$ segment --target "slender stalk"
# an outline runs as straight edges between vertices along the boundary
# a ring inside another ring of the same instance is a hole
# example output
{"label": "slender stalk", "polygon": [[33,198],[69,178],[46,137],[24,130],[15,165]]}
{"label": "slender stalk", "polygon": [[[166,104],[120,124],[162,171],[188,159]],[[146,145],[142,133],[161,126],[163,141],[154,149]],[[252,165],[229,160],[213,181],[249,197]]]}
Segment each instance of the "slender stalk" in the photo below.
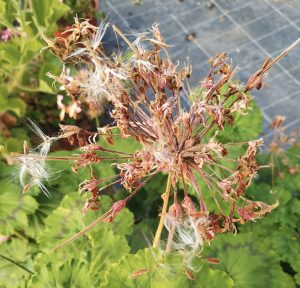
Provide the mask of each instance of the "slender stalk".
{"label": "slender stalk", "polygon": [[271,175],[272,179],[272,186],[276,185],[275,184],[275,165],[274,156],[275,155],[271,154],[271,171],[272,177]]}
{"label": "slender stalk", "polygon": [[295,41],[279,55],[272,61],[269,63],[264,72],[267,72],[271,67],[285,56],[294,48],[300,43],[300,37]]}
{"label": "slender stalk", "polygon": [[15,265],[27,272],[31,274],[33,274],[35,273],[23,265],[17,262],[10,258],[0,254],[0,257],[13,264],[14,265]]}
{"label": "slender stalk", "polygon": [[101,192],[109,187],[118,183],[121,182],[121,179],[119,179],[117,180],[112,182],[102,187],[98,190],[98,194],[100,194],[100,192]]}
{"label": "slender stalk", "polygon": [[129,46],[140,59],[141,56],[139,52],[128,39],[121,31],[116,25],[112,25],[113,30],[118,34],[119,34],[120,37],[123,38],[123,39]]}
{"label": "slender stalk", "polygon": [[51,161],[49,160],[58,161],[75,160],[79,160],[80,158],[81,157],[57,156],[50,156],[34,155],[30,155],[18,153],[13,152],[9,155],[12,157],[17,157],[15,158],[24,157],[30,158]]}
{"label": "slender stalk", "polygon": [[96,115],[95,120],[96,127],[100,127],[100,121],[98,115],[97,117]]}
{"label": "slender stalk", "polygon": [[[59,156],[49,156],[35,155],[31,155],[16,153],[12,152],[10,155],[17,158],[20,157],[24,157],[36,159],[51,161],[68,161],[75,160],[73,161],[80,160],[80,157]],[[134,157],[132,156],[126,156],[122,157],[99,157],[101,161],[102,160],[121,160],[125,159],[126,160]]]}
{"label": "slender stalk", "polygon": [[[67,245],[81,236],[92,229],[99,223],[104,222],[113,212],[113,208],[110,208],[110,209],[83,229],[58,245],[51,249],[52,253],[63,247]],[[123,200],[127,202],[126,203],[131,200],[132,197],[135,196],[138,191],[140,191],[143,186],[156,174],[158,174],[155,172],[151,174],[150,174],[148,178],[143,182],[128,196]]]}
{"label": "slender stalk", "polygon": [[154,239],[153,244],[153,248],[155,248],[157,247],[160,240],[161,235],[163,228],[167,210],[168,202],[170,194],[171,186],[171,174],[169,174],[166,189],[166,191],[163,196],[163,206],[162,211],[160,215],[160,220],[157,229]]}
{"label": "slender stalk", "polygon": [[111,213],[112,210],[111,209],[106,212],[106,213],[102,215],[87,226],[83,229],[66,240],[51,249],[52,252],[54,252],[63,247],[67,245],[78,238],[84,234],[89,231],[99,223],[104,221]]}

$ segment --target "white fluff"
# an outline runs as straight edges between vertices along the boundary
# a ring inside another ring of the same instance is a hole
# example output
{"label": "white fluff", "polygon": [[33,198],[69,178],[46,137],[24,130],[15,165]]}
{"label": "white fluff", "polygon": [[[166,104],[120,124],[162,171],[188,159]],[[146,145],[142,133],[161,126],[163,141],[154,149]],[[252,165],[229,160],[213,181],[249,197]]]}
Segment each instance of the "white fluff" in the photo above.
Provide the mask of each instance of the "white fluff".
{"label": "white fluff", "polygon": [[165,226],[170,231],[171,225],[175,225],[175,232],[173,244],[173,249],[178,250],[190,251],[196,253],[200,251],[203,245],[204,241],[199,229],[202,225],[206,226],[208,223],[208,218],[203,216],[196,219],[192,219],[192,216],[184,219],[178,219],[174,222],[166,217]]}
{"label": "white fluff", "polygon": [[29,119],[30,124],[29,126],[33,131],[43,142],[36,148],[22,155],[18,157],[18,161],[20,165],[19,172],[19,178],[21,185],[25,188],[30,188],[34,186],[38,186],[41,190],[47,197],[51,197],[49,192],[44,183],[44,182],[49,181],[50,174],[46,166],[46,158],[50,150],[52,142],[57,139],[54,137],[49,137],[43,133],[43,132],[33,121]]}
{"label": "white fluff", "polygon": [[41,156],[47,156],[50,150],[52,142],[56,140],[56,138],[54,137],[50,137],[44,134],[42,130],[40,129],[36,123],[35,123],[30,119],[27,120],[30,122],[29,128],[30,127],[33,131],[42,141],[42,142],[37,148],[38,151]]}
{"label": "white fluff", "polygon": [[38,186],[47,197],[51,197],[50,193],[44,184],[44,182],[49,180],[50,175],[45,166],[45,159],[38,154],[33,152],[22,156],[18,158],[20,164],[19,175],[20,182],[23,187],[28,187],[30,188],[34,186]]}
{"label": "white fluff", "polygon": [[104,35],[109,25],[109,24],[104,21],[102,21],[98,28],[97,32],[95,36],[92,40],[92,46],[95,51],[98,48],[102,41]]}

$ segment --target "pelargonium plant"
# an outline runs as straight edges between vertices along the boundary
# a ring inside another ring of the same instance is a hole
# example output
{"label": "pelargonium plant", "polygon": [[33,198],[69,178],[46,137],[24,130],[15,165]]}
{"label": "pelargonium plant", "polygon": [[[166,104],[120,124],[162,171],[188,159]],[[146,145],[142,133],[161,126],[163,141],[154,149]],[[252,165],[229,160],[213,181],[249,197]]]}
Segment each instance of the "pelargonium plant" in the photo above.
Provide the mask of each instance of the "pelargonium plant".
{"label": "pelargonium plant", "polygon": [[[82,97],[100,109],[103,102],[111,107],[111,124],[104,127],[98,127],[96,132],[87,131],[80,127],[61,124],[61,129],[57,136],[48,137],[32,122],[32,126],[43,141],[36,149],[30,149],[25,145],[23,154],[15,154],[20,164],[20,179],[25,191],[35,185],[39,186],[47,196],[51,196],[45,185],[50,175],[46,164],[46,160],[60,160],[71,161],[74,173],[84,167],[91,167],[91,178],[80,184],[79,190],[88,197],[83,207],[83,213],[97,209],[101,203],[101,195],[105,189],[113,185],[122,185],[126,191],[126,196],[113,204],[107,212],[73,237],[58,245],[54,250],[72,241],[101,222],[111,222],[151,178],[159,172],[169,175],[165,192],[161,195],[163,203],[158,226],[153,242],[153,247],[160,246],[168,252],[174,250],[183,250],[198,255],[204,245],[212,241],[218,233],[236,232],[236,225],[261,218],[277,206],[277,202],[272,205],[247,199],[246,190],[251,184],[260,169],[265,168],[256,162],[256,155],[263,143],[262,139],[253,139],[247,142],[231,143],[220,143],[218,133],[222,131],[226,125],[233,126],[237,114],[246,115],[251,97],[249,92],[255,88],[260,89],[265,75],[271,67],[293,47],[296,42],[274,60],[267,59],[259,70],[244,84],[234,79],[236,69],[226,62],[226,54],[222,53],[209,60],[210,69],[197,90],[192,91],[188,83],[193,69],[189,63],[180,68],[177,62],[173,62],[168,53],[168,48],[156,24],[148,33],[138,34],[132,42],[115,26],[103,22],[99,27],[95,27],[88,20],[75,20],[75,25],[53,40],[45,39],[50,50],[68,66],[75,66],[85,70],[85,78],[67,76],[63,71],[61,75],[48,75],[63,86],[76,107],[80,108]],[[126,57],[119,50],[107,56],[102,41],[107,29],[111,29],[129,45]],[[61,139],[65,139],[74,146],[78,146],[81,152],[71,157],[59,157],[47,156],[52,143]],[[114,138],[120,135],[124,138],[132,138],[139,143],[141,148],[133,153],[128,153],[114,147]],[[93,173],[92,165],[100,165],[104,161],[110,161],[116,168],[119,173],[100,179]],[[242,147],[242,152],[235,158],[230,152],[233,147]],[[214,201],[216,209],[212,211],[204,199],[209,197]],[[161,244],[161,235],[164,227],[168,234],[165,245]],[[100,143],[99,138],[106,140],[105,145]]]}

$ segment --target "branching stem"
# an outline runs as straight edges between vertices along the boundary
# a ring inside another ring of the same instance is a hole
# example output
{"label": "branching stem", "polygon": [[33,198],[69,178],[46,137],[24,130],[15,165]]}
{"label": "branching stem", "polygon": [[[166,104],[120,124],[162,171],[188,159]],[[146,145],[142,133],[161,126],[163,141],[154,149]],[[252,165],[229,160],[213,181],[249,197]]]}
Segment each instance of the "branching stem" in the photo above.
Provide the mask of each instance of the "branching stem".
{"label": "branching stem", "polygon": [[166,191],[163,196],[163,206],[162,211],[160,215],[160,219],[155,236],[153,243],[153,248],[155,248],[157,247],[160,240],[161,235],[163,228],[166,215],[169,198],[170,194],[171,186],[171,174],[169,174],[166,189]]}

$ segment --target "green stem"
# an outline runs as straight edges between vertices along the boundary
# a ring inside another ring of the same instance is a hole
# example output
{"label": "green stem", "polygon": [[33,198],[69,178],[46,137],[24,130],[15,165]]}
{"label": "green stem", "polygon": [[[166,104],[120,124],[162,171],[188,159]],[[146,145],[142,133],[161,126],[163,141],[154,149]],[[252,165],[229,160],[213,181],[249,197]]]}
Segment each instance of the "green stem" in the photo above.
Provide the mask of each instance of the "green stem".
{"label": "green stem", "polygon": [[8,84],[8,95],[9,95],[14,91],[17,86],[18,88],[18,86],[23,75],[25,69],[25,65],[20,65],[18,70],[16,72],[13,78],[12,77],[12,81]]}
{"label": "green stem", "polygon": [[100,127],[100,121],[98,116],[96,116],[95,119],[96,126],[97,128]]}
{"label": "green stem", "polygon": [[26,267],[21,264],[17,263],[17,262],[10,258],[0,254],[0,257],[17,266],[27,272],[31,274],[34,274],[34,271],[32,271]]}

